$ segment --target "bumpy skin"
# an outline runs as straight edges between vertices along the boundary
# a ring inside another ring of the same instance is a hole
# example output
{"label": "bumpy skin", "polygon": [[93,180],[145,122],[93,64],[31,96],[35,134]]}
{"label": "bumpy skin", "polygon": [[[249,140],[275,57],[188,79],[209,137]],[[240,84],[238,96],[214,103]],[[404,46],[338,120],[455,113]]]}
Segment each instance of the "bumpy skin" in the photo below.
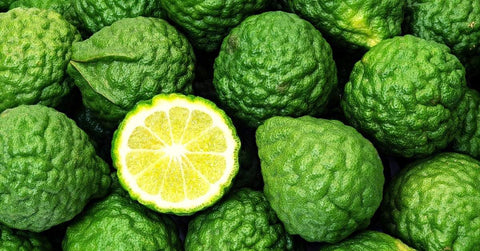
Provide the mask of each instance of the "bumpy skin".
{"label": "bumpy skin", "polygon": [[467,112],[463,114],[462,118],[463,122],[461,126],[460,132],[454,139],[452,143],[452,147],[455,151],[467,154],[476,158],[480,158],[480,94],[476,90],[472,89],[467,89],[464,98],[462,105],[466,106]]}
{"label": "bumpy skin", "polygon": [[213,82],[221,102],[232,115],[240,119],[250,127],[258,127],[264,120],[274,116],[296,116],[320,114],[325,107],[331,93],[337,82],[335,64],[332,58],[331,48],[319,32],[311,24],[294,14],[278,11],[264,13],[248,17],[224,39],[219,55],[215,61]]}
{"label": "bumpy skin", "polygon": [[138,101],[147,100],[160,93],[171,93],[175,92],[188,94],[192,92],[192,84],[194,76],[194,68],[195,58],[192,48],[187,39],[172,26],[165,21],[157,18],[135,17],[120,20],[96,33],[87,40],[72,44],[73,56],[68,68],[68,72],[82,92],[83,104],[94,113],[92,114],[97,118],[104,121],[106,126],[114,128],[125,115]]}
{"label": "bumpy skin", "polygon": [[341,104],[349,123],[373,140],[375,145],[388,154],[406,157],[418,157],[425,156],[445,147],[453,139],[460,128],[461,122],[460,116],[467,112],[460,105],[466,89],[465,71],[462,65],[456,57],[449,53],[448,47],[408,35],[403,37],[397,37],[383,41],[366,53],[360,61],[356,63],[350,76],[350,81],[346,84]]}
{"label": "bumpy skin", "polygon": [[268,120],[257,129],[256,136],[263,178],[265,183],[264,190],[267,199],[290,234],[298,234],[307,241],[312,241],[333,243],[338,242],[357,230],[366,227],[381,202],[384,180],[382,163],[373,145],[353,128],[345,125],[339,121],[319,119],[306,116],[300,118],[280,117],[274,117]]}
{"label": "bumpy skin", "polygon": [[54,109],[39,105],[21,106],[7,110],[0,114],[0,178],[0,222],[13,228],[39,232],[71,219],[80,212],[91,198],[102,196],[106,193],[110,184],[109,169],[106,163],[98,157],[86,134],[76,126],[75,122]]}
{"label": "bumpy skin", "polygon": [[126,18],[131,18],[141,16],[159,16],[161,12],[159,4],[157,0],[120,0],[116,1],[104,0],[71,0],[73,3],[75,11],[81,22],[88,32],[94,33],[102,29],[103,27],[108,26],[119,20]]}
{"label": "bumpy skin", "polygon": [[16,8],[5,13],[0,13],[0,27],[9,27],[0,29],[0,111],[23,104],[39,104],[54,106],[58,104],[61,98],[69,92],[71,87],[65,79],[65,71],[71,56],[71,46],[74,41],[81,40],[78,31],[59,14],[51,10],[29,9]]}
{"label": "bumpy skin", "polygon": [[79,20],[73,7],[73,2],[70,0],[44,0],[40,1],[36,0],[16,0],[10,5],[10,9],[16,8],[18,7],[31,8],[50,9],[55,11],[61,14],[64,18],[78,29],[81,30],[83,28]]}
{"label": "bumpy skin", "polygon": [[268,0],[233,0],[229,1],[217,0],[213,1],[191,0],[164,0],[159,2],[166,13],[168,17],[180,26],[194,46],[202,50],[209,51],[213,51],[219,48],[223,39],[228,33],[230,29],[236,26],[247,17],[263,10],[267,6]]}
{"label": "bumpy skin", "polygon": [[324,34],[332,38],[336,42],[352,48],[360,48],[369,49],[383,40],[400,34],[406,0],[351,0],[347,1],[329,0],[283,0],[286,4],[286,8],[296,13],[300,16],[310,21]]}
{"label": "bumpy skin", "polygon": [[354,250],[369,251],[415,251],[406,245],[400,240],[392,237],[384,233],[375,231],[366,231],[360,233],[341,242],[337,244],[328,245],[323,247],[318,250],[321,251],[350,251]]}
{"label": "bumpy skin", "polygon": [[416,36],[448,45],[452,50],[453,53],[461,58],[466,57],[468,58],[480,54],[480,2],[475,0],[451,0],[447,1],[439,0],[408,0],[405,23],[406,31],[411,33]]}
{"label": "bumpy skin", "polygon": [[212,208],[196,216],[189,224],[187,234],[185,241],[185,251],[217,250],[219,251],[238,250],[293,250],[291,237],[286,232],[283,226],[271,208],[263,193],[246,188],[232,192],[228,197]]}
{"label": "bumpy skin", "polygon": [[11,229],[5,226],[0,224],[0,250],[3,251],[48,251],[53,250],[52,246],[48,239],[40,235],[31,232]]}
{"label": "bumpy skin", "polygon": [[172,251],[181,250],[181,244],[175,224],[168,216],[157,214],[127,197],[115,193],[108,196],[105,200],[93,204],[68,227],[62,244],[63,250],[68,251],[99,250],[97,251],[110,250],[122,251],[137,250],[154,251],[159,250]]}
{"label": "bumpy skin", "polygon": [[479,250],[480,244],[480,199],[480,162],[466,155],[455,153],[442,153],[432,157],[414,162],[401,171],[387,187],[380,211],[381,220],[385,225],[386,230],[403,240],[415,248],[428,251],[447,250],[463,251],[472,250]]}

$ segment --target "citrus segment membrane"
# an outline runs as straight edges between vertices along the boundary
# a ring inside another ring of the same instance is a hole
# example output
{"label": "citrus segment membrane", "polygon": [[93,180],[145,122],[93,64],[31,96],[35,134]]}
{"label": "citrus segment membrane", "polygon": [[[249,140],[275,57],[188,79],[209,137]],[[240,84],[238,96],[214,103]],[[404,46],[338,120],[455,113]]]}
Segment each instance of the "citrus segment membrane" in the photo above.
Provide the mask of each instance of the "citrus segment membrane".
{"label": "citrus segment membrane", "polygon": [[114,135],[112,156],[121,183],[131,196],[140,202],[158,211],[179,214],[191,214],[215,203],[229,187],[233,178],[238,171],[238,153],[240,142],[231,121],[224,112],[208,100],[198,97],[175,94],[166,95],[161,93],[149,102],[141,103],[129,113]]}

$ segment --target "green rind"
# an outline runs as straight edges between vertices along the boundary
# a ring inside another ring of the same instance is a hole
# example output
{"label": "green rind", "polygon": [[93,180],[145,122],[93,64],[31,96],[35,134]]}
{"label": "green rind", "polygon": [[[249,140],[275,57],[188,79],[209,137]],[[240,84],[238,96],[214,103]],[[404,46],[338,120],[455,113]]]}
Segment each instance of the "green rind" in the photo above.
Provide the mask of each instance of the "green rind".
{"label": "green rind", "polygon": [[62,243],[62,247],[64,251],[105,250],[126,251],[135,250],[154,251],[158,250],[171,251],[178,251],[182,250],[182,244],[179,238],[178,231],[174,223],[168,216],[158,214],[150,210],[127,197],[114,193],[103,200],[91,205],[78,217],[69,225]]}
{"label": "green rind", "polygon": [[379,149],[388,154],[410,158],[426,156],[444,148],[450,143],[457,134],[461,125],[461,118],[466,112],[465,107],[460,105],[466,89],[465,70],[460,62],[449,50],[446,46],[409,35],[397,37],[383,41],[366,53],[360,61],[356,63],[350,76],[350,80],[345,86],[344,93],[341,103],[342,108],[349,123],[370,138]]}
{"label": "green rind", "polygon": [[292,239],[286,232],[282,224],[269,204],[263,193],[246,188],[230,192],[227,198],[223,199],[213,207],[197,215],[189,222],[187,234],[185,240],[185,250],[190,251],[217,250],[276,250],[280,251],[289,250],[293,250]]}
{"label": "green rind", "polygon": [[159,1],[153,0],[138,0],[120,1],[98,0],[72,0],[75,11],[81,22],[87,31],[93,34],[97,32],[103,28],[111,25],[115,22],[127,18],[132,18],[140,16],[150,17],[153,16],[161,16],[161,10],[159,5]]}
{"label": "green rind", "polygon": [[56,106],[65,95],[70,91],[71,85],[65,79],[66,75],[65,71],[71,56],[71,46],[73,42],[80,40],[80,36],[77,30],[58,13],[50,10],[44,10],[33,8],[17,8],[4,13],[0,13],[0,27],[9,27],[0,29],[0,112],[6,109],[15,107],[22,104],[41,104],[49,106]]}
{"label": "green rind", "polygon": [[[238,157],[241,144],[236,132],[236,130],[231,120],[225,112],[219,108],[212,102],[206,99],[196,96],[173,93],[171,94],[159,94],[155,96],[150,100],[141,101],[128,113],[120,124],[118,128],[114,133],[112,143],[112,156],[113,166],[117,169],[117,173],[120,183],[129,193],[130,197],[153,210],[162,213],[171,213],[176,215],[185,216],[194,214],[196,212],[211,206],[221,198],[224,194],[228,192],[232,184],[233,179],[238,172],[239,168]],[[164,208],[152,202],[147,201],[141,198],[139,194],[131,190],[125,180],[125,179],[120,171],[121,163],[121,157],[118,151],[121,144],[121,134],[127,124],[131,121],[131,117],[133,116],[143,109],[148,109],[155,106],[157,101],[172,101],[178,99],[186,100],[193,103],[200,103],[205,106],[218,113],[223,119],[223,121],[231,131],[232,136],[235,141],[234,155],[235,159],[233,168],[231,173],[227,179],[227,183],[223,184],[217,194],[210,198],[211,199],[195,207],[182,209],[168,208]]]}
{"label": "green rind", "polygon": [[466,106],[467,112],[462,114],[462,123],[459,134],[455,137],[452,143],[452,149],[457,152],[468,154],[475,158],[480,158],[480,94],[476,90],[468,88],[466,92],[464,98],[462,102],[462,106]]}
{"label": "green rind", "polygon": [[451,0],[447,1],[435,0],[408,0],[405,22],[406,31],[416,36],[447,45],[452,49],[452,53],[456,55],[461,59],[464,57],[469,58],[480,54],[480,2],[471,0]]}
{"label": "green rind", "polygon": [[26,231],[17,230],[11,229],[5,226],[0,224],[0,250],[3,251],[49,251],[53,250],[52,246],[48,239],[43,236],[42,235]]}
{"label": "green rind", "polygon": [[383,1],[371,0],[337,1],[330,0],[328,1],[322,0],[284,0],[286,8],[290,10],[309,21],[336,44],[340,44],[350,48],[358,48],[369,49],[385,39],[400,35],[404,12],[405,7],[407,0],[381,0]]}
{"label": "green rind", "polygon": [[375,231],[364,231],[336,244],[328,245],[320,248],[319,251],[350,251],[354,250],[365,251],[414,251],[415,249],[409,247],[400,240],[393,237],[384,233]]}
{"label": "green rind", "polygon": [[115,128],[128,111],[133,108],[138,101],[147,100],[160,93],[171,93],[176,92],[188,94],[192,93],[192,84],[194,76],[195,55],[191,46],[187,39],[172,26],[162,19],[141,17],[122,19],[92,35],[89,39],[74,44],[72,48],[73,54],[68,68],[68,72],[82,93],[83,102],[85,106],[92,111],[94,116],[103,122],[106,127]]}
{"label": "green rind", "polygon": [[299,235],[304,239],[311,242],[322,242],[335,243],[345,238],[355,231],[367,227],[373,214],[381,203],[384,180],[382,163],[377,152],[371,143],[353,128],[335,120],[316,119],[308,116],[298,118],[282,117],[274,117],[267,120],[257,129],[256,137],[261,165],[261,169],[265,184],[264,189],[266,197],[289,233]]}
{"label": "green rind", "polygon": [[7,110],[0,114],[0,178],[0,222],[11,228],[40,232],[71,219],[81,211],[90,199],[104,196],[107,192],[110,184],[109,167],[96,153],[85,132],[78,128],[75,122],[56,110],[40,105],[24,105]]}
{"label": "green rind", "polygon": [[223,106],[234,117],[239,119],[248,126],[255,128],[265,120],[273,116],[288,116],[317,115],[322,113],[337,82],[335,61],[333,61],[331,48],[319,32],[308,22],[294,14],[278,11],[274,11],[248,17],[225,38],[218,56],[215,61],[213,83]]}
{"label": "green rind", "polygon": [[477,250],[480,245],[480,199],[480,162],[466,155],[455,153],[441,153],[415,162],[402,169],[386,189],[380,212],[380,220],[385,225],[385,230],[398,237],[411,246],[421,250],[429,251],[448,250]]}
{"label": "green rind", "polygon": [[236,26],[248,16],[261,12],[267,5],[268,0],[237,0],[225,1],[221,0],[211,1],[189,0],[164,0],[160,2],[169,19],[176,23],[181,28],[192,43],[193,46],[205,51],[216,51],[220,46],[222,41],[231,29]]}

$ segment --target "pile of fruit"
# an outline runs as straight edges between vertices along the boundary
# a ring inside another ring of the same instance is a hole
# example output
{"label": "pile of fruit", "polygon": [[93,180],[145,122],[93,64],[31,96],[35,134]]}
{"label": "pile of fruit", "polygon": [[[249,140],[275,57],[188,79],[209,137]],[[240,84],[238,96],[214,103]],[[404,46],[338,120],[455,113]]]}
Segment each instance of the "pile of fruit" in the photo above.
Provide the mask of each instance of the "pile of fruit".
{"label": "pile of fruit", "polygon": [[0,0],[0,250],[373,250],[480,251],[480,94],[476,90],[480,74],[480,0],[364,0],[342,1],[301,0],[117,0]]}

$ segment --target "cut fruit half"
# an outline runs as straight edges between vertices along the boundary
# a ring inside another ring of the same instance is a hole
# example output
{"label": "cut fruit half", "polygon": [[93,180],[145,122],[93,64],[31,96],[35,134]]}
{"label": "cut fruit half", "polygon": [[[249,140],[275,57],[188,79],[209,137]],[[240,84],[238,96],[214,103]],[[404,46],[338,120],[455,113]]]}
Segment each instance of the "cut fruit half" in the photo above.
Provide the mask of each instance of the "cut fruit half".
{"label": "cut fruit half", "polygon": [[241,145],[235,129],[229,117],[213,103],[203,98],[178,94],[159,94],[149,101],[139,103],[133,110],[128,113],[114,135],[112,145],[112,158],[121,184],[129,192],[131,197],[143,204],[159,212],[181,215],[189,215],[212,205],[221,198],[231,185],[232,180],[238,171],[238,152]]}

